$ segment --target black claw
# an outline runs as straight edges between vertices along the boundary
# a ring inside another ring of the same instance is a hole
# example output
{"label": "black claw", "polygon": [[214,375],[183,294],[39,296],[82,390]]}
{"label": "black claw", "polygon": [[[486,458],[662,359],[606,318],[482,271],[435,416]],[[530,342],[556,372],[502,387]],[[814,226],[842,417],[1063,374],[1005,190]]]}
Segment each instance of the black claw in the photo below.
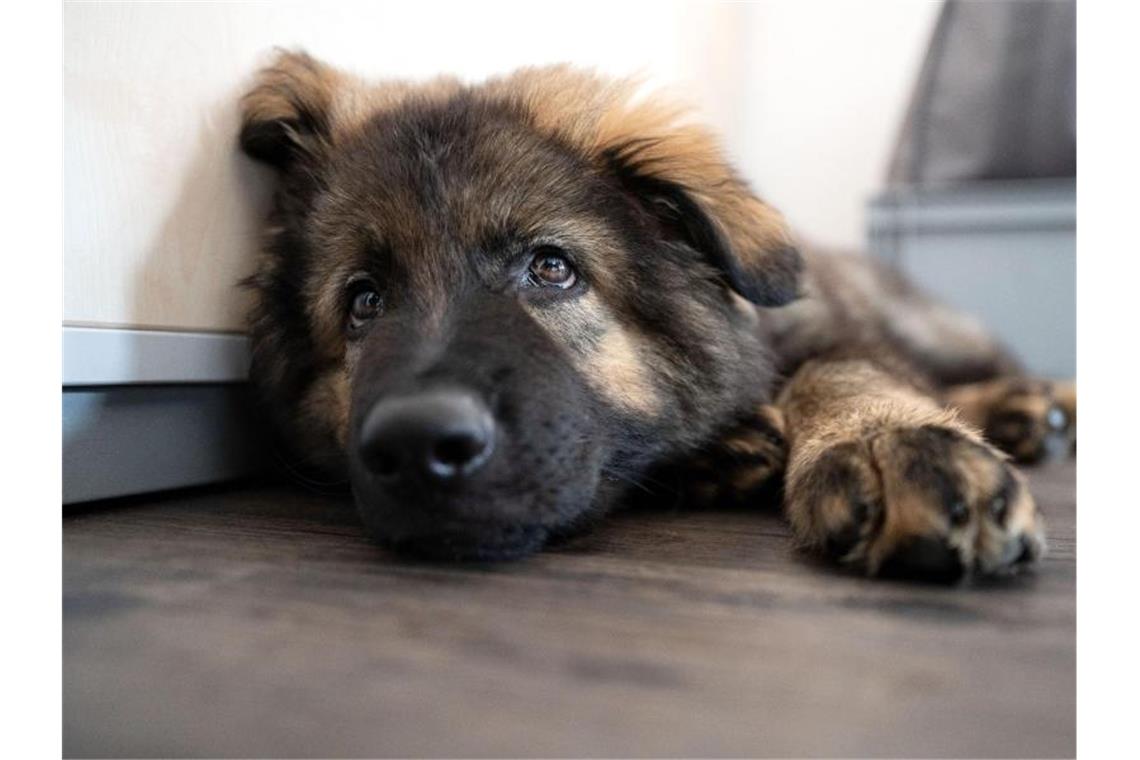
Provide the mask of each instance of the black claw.
{"label": "black claw", "polygon": [[1064,410],[1060,407],[1055,405],[1049,409],[1046,415],[1046,423],[1050,429],[1058,432],[1066,430],[1068,426],[1068,416]]}
{"label": "black claw", "polygon": [[853,549],[861,537],[863,528],[871,514],[872,508],[866,501],[858,501],[851,506],[851,521],[840,530],[829,535],[826,540],[825,551],[832,559],[841,559]]}
{"label": "black claw", "polygon": [[1021,550],[1013,564],[1023,564],[1031,562],[1035,559],[1035,554],[1033,544],[1027,536],[1020,537]]}
{"label": "black claw", "polygon": [[947,511],[951,521],[955,526],[960,526],[966,523],[969,519],[969,510],[965,502],[960,499],[956,499],[947,504]]}

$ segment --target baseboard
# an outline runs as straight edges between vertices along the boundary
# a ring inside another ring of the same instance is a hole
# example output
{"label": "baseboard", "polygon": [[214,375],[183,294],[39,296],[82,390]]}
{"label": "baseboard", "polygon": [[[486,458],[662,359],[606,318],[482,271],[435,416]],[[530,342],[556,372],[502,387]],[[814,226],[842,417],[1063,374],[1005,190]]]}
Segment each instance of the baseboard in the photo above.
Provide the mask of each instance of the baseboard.
{"label": "baseboard", "polygon": [[154,384],[216,383],[243,382],[247,376],[249,357],[248,338],[237,334],[86,327],[63,327],[63,386]]}
{"label": "baseboard", "polygon": [[248,343],[244,336],[205,333],[65,327],[63,337],[63,504],[67,504],[205,484],[243,477],[257,470],[262,463],[247,389]]}
{"label": "baseboard", "polygon": [[63,504],[68,504],[213,483],[247,476],[258,468],[258,453],[244,385],[169,385],[165,386],[129,386],[92,389],[66,389],[63,394]]}

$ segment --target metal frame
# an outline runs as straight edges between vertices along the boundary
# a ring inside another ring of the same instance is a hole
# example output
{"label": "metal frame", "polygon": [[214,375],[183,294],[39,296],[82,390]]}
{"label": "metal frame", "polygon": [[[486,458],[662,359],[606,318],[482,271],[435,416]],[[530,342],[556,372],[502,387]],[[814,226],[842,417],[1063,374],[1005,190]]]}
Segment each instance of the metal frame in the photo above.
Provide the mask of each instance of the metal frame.
{"label": "metal frame", "polygon": [[241,335],[166,331],[65,327],[63,331],[63,476],[62,501],[66,504],[197,485],[242,477],[258,467],[258,450],[245,386],[249,357],[248,339]]}

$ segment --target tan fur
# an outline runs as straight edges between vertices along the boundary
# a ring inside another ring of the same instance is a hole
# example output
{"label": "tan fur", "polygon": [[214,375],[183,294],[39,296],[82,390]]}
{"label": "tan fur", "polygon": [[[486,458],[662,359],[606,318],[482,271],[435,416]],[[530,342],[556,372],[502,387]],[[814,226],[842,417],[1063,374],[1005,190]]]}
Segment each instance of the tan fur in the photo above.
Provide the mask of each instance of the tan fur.
{"label": "tan fur", "polygon": [[641,356],[642,351],[638,347],[638,339],[627,328],[615,326],[602,337],[595,355],[588,360],[588,365],[584,368],[588,377],[598,378],[597,388],[615,403],[618,407],[637,412],[651,418],[658,413],[660,405],[646,361]]}
{"label": "tan fur", "polygon": [[[805,365],[784,390],[779,403],[787,419],[790,441],[786,510],[799,538],[808,546],[819,546],[848,522],[851,506],[849,486],[814,501],[808,498],[821,459],[844,444],[850,448],[849,471],[856,472],[860,497],[882,510],[881,527],[857,546],[846,559],[863,564],[872,573],[898,548],[916,537],[942,535],[968,565],[976,563],[981,572],[993,571],[1009,560],[1010,537],[1025,536],[1034,544],[1038,557],[1043,548],[1043,528],[1021,474],[1011,473],[1020,487],[1002,525],[988,513],[1007,469],[1004,456],[983,440],[978,431],[966,424],[953,409],[943,408],[931,397],[888,375],[870,362],[851,360],[838,362],[813,362]],[[965,487],[960,497],[969,514],[965,525],[952,525],[943,503],[906,476],[907,455],[898,446],[907,432],[933,426],[956,437],[945,465],[958,474]]]}
{"label": "tan fur", "polygon": [[[661,402],[654,384],[643,348],[639,348],[640,339],[629,329],[618,322],[596,293],[589,293],[581,298],[558,306],[528,310],[533,319],[566,346],[572,362],[594,390],[618,408],[652,418],[659,412]],[[592,340],[586,337],[600,331],[600,336]]]}
{"label": "tan fur", "polygon": [[380,83],[367,80],[332,67],[302,52],[279,50],[268,65],[259,71],[254,85],[241,102],[243,121],[289,120],[296,117],[299,105],[310,112],[328,114],[334,142],[349,138],[367,121],[378,113],[397,107],[409,97],[443,99],[457,92],[463,85],[454,77],[440,77],[424,83],[390,80]]}
{"label": "tan fur", "polygon": [[566,66],[525,69],[485,85],[490,93],[506,93],[520,102],[533,114],[537,125],[601,161],[607,150],[622,150],[655,176],[687,188],[710,211],[739,255],[760,258],[767,252],[790,245],[791,236],[780,212],[759,201],[733,171],[714,132],[693,121],[691,110],[659,94],[639,97],[643,82],[635,78],[612,80]]}
{"label": "tan fur", "polygon": [[1052,442],[1064,450],[1075,444],[1075,421],[1076,414],[1075,389],[1073,383],[1058,383],[1015,377],[1005,377],[990,381],[953,386],[943,393],[944,402],[960,410],[965,419],[980,429],[993,441],[1001,445],[1018,461],[1031,463],[1048,455],[1048,443]]}
{"label": "tan fur", "polygon": [[347,446],[350,392],[347,374],[343,368],[335,367],[322,374],[310,387],[301,404],[300,415],[321,421],[319,427],[314,424],[313,429],[327,428],[339,446]]}

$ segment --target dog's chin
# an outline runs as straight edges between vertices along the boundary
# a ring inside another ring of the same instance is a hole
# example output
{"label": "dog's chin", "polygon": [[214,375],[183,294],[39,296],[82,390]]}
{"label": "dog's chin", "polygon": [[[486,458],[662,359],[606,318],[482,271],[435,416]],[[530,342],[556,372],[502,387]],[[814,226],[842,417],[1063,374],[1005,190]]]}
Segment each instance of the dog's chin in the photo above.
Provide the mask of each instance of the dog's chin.
{"label": "dog's chin", "polygon": [[500,562],[520,559],[534,553],[543,547],[549,535],[548,528],[534,525],[482,525],[477,527],[455,527],[428,534],[398,537],[375,535],[379,542],[400,554],[415,559],[434,561],[488,562]]}
{"label": "dog's chin", "polygon": [[492,498],[482,493],[453,488],[384,490],[372,487],[374,483],[356,481],[353,490],[357,512],[369,537],[383,547],[405,556],[423,560],[492,562],[516,560],[541,550],[544,546],[593,525],[601,512],[595,481],[585,484],[594,488],[567,488],[560,492],[540,494],[547,498],[530,501],[523,496],[499,496]]}

